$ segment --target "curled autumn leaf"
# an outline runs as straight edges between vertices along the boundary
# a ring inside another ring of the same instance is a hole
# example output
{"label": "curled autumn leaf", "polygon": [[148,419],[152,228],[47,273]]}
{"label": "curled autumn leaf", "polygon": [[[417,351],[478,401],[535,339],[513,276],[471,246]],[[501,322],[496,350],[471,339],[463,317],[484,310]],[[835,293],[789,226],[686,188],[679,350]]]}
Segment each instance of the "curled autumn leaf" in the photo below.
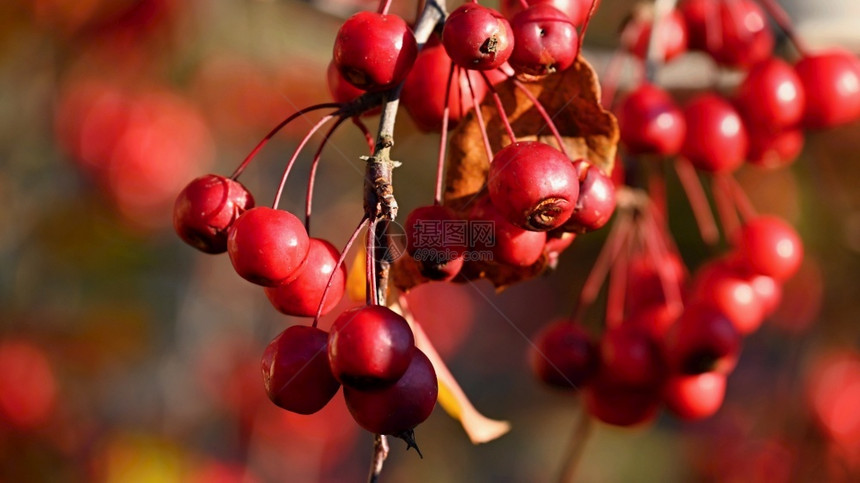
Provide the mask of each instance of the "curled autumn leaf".
{"label": "curled autumn leaf", "polygon": [[[540,103],[553,120],[572,159],[585,158],[609,174],[613,169],[619,135],[617,123],[613,115],[601,106],[599,82],[593,68],[580,56],[573,66],[561,73],[548,76],[537,82],[523,84]],[[464,218],[468,218],[469,210],[487,194],[485,189],[489,165],[477,116],[472,112],[461,122],[451,138],[446,168],[444,203]],[[512,79],[495,86],[518,141],[537,140],[558,147],[558,143],[547,126],[544,118],[529,97],[516,86]],[[465,281],[484,278],[492,282],[497,289],[537,276],[547,267],[548,259],[544,256],[531,267],[513,267],[489,261],[467,262],[455,281]],[[511,142],[504,128],[493,100],[489,95],[481,107],[490,144],[494,152]],[[425,281],[420,275],[409,257],[403,257],[395,264],[393,282],[400,290],[407,290]]]}

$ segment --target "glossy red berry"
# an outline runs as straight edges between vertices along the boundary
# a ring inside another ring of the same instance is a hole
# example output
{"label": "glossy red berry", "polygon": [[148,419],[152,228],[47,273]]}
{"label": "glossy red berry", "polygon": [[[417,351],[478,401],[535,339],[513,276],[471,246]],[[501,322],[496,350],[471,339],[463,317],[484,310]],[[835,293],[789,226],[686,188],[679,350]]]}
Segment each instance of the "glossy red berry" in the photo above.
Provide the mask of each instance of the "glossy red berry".
{"label": "glossy red berry", "polygon": [[546,326],[535,336],[533,345],[529,348],[529,360],[532,371],[536,378],[543,383],[553,387],[565,389],[579,389],[589,381],[597,372],[600,362],[600,355],[597,345],[593,339],[581,326],[570,320],[558,320]]}
{"label": "glossy red berry", "polygon": [[336,319],[331,328],[328,345],[328,357],[334,377],[345,385],[363,389],[382,386],[397,381],[410,365],[414,343],[412,331],[404,318],[386,307],[373,305],[352,308],[344,312]]}
{"label": "glossy red berry", "polygon": [[801,81],[792,66],[779,58],[769,58],[753,66],[738,88],[736,95],[736,104],[748,126],[754,126],[757,131],[773,132],[796,126],[803,117],[806,99]]}
{"label": "glossy red berry", "polygon": [[622,142],[630,154],[653,154],[663,156],[672,156],[680,151],[686,131],[686,125],[683,114],[669,94],[657,86],[647,83],[641,85],[626,96],[619,104],[616,110]]}
{"label": "glossy red berry", "polygon": [[435,405],[438,394],[438,384],[434,368],[426,355],[417,348],[413,348],[405,372],[395,383],[382,388],[365,390],[344,385],[344,395],[347,406],[355,421],[363,428],[372,433],[398,435],[409,431],[429,417]]}
{"label": "glossy red berry", "polygon": [[774,44],[773,34],[769,27],[767,15],[754,0],[687,0],[680,5],[680,10],[685,19],[690,37],[689,42],[690,47],[706,51],[718,63],[736,67],[750,66],[771,56]]}
{"label": "glossy red berry", "polygon": [[408,215],[404,227],[407,239],[407,251],[419,264],[421,274],[431,280],[444,281],[453,279],[459,272],[463,265],[468,233],[466,220],[462,220],[449,208],[438,205],[431,205],[417,208]]}
{"label": "glossy red berry", "polygon": [[782,288],[781,284],[771,277],[764,275],[752,275],[750,279],[751,286],[759,299],[765,316],[766,317],[774,313],[781,303],[782,297]]}
{"label": "glossy red berry", "polygon": [[227,247],[230,258],[236,272],[247,280],[260,285],[271,287],[288,282],[298,274],[298,270],[307,256],[309,248],[309,239],[304,226],[298,218],[288,212],[265,207],[255,207],[243,213],[233,224],[228,233]]}
{"label": "glossy red berry", "polygon": [[[437,132],[441,130],[445,104],[446,86],[452,61],[441,44],[425,47],[418,55],[412,69],[406,78],[401,95],[401,103],[420,129],[426,132]],[[455,73],[451,85],[448,102],[449,114],[449,128],[454,128],[475,105],[469,86],[470,78],[472,89],[479,104],[484,98],[488,88],[479,73],[459,68],[459,73]]]}
{"label": "glossy red berry", "polygon": [[445,22],[442,35],[442,42],[450,58],[458,65],[467,69],[484,70],[496,69],[508,61],[514,46],[514,38],[509,22],[498,12],[490,8],[482,6],[476,3],[470,2],[459,7],[450,14]]}
{"label": "glossy red berry", "polygon": [[297,325],[287,328],[268,344],[264,353],[261,365],[265,390],[272,402],[284,409],[301,414],[312,414],[323,408],[332,398],[340,387],[340,383],[333,377],[326,354],[328,334],[317,328]]}
{"label": "glossy red berry", "polygon": [[188,244],[206,253],[224,253],[227,249],[227,234],[230,227],[241,214],[254,206],[254,199],[250,192],[238,182],[222,176],[211,174],[193,180],[179,194],[174,205],[173,220],[175,231]]}
{"label": "glossy red berry", "polygon": [[794,228],[783,220],[775,216],[765,215],[751,220],[742,226],[737,242],[740,261],[754,273],[770,276],[779,281],[784,281],[792,277],[798,270],[803,258],[803,244]]}
{"label": "glossy red berry", "polygon": [[669,410],[676,416],[685,420],[697,420],[707,418],[715,414],[721,406],[725,397],[726,381],[726,375],[713,372],[707,372],[699,375],[674,375],[667,380],[663,389],[664,402]]}
{"label": "glossy red berry", "polygon": [[765,318],[765,309],[759,296],[753,286],[749,277],[722,260],[718,260],[702,267],[697,274],[693,283],[692,301],[714,309],[724,315],[729,319],[740,334],[747,335],[757,330]]}
{"label": "glossy red berry", "polygon": [[533,141],[513,143],[498,151],[494,157],[489,169],[487,185],[490,198],[498,211],[511,223],[521,228],[534,231],[547,231],[560,226],[569,219],[575,208],[579,191],[579,177],[573,163],[559,151],[544,143]]}
{"label": "glossy red berry", "polygon": [[764,168],[779,168],[792,164],[801,154],[804,144],[804,132],[800,129],[790,129],[773,133],[761,132],[756,129],[750,129],[749,134],[750,142],[747,157],[748,163]]}
{"label": "glossy red berry", "polygon": [[579,39],[575,26],[567,15],[548,3],[537,3],[518,13],[511,21],[511,28],[516,41],[508,62],[517,72],[537,76],[541,76],[565,70],[573,64],[578,51]]}
{"label": "glossy red berry", "polygon": [[[547,4],[552,6],[567,15],[568,17],[575,26],[581,26],[588,15],[591,5],[591,0],[526,0],[528,5]],[[501,0],[500,7],[501,12],[506,18],[511,19],[524,9],[521,0]]]}
{"label": "glossy red berry", "polygon": [[[337,265],[340,255],[339,250],[326,240],[310,237],[308,255],[293,280],[275,287],[266,287],[265,292],[269,300],[278,311],[287,315],[309,317],[316,315],[322,296]],[[321,314],[327,314],[341,301],[345,290],[347,274],[346,267],[342,264],[335,274],[323,305]]]}
{"label": "glossy red berry", "polygon": [[[688,41],[687,27],[683,17],[679,11],[673,9],[660,21],[656,37],[659,58],[667,62],[686,52]],[[635,24],[632,26],[635,30],[630,37],[631,41],[625,47],[636,56],[643,60],[647,57],[652,35],[653,21],[638,20],[634,19]]]}
{"label": "glossy red berry", "polygon": [[344,78],[356,87],[369,91],[384,90],[395,86],[405,79],[418,53],[417,44],[412,32],[404,20],[396,15],[362,11],[346,20],[337,33],[334,46],[333,61]]}
{"label": "glossy red berry", "polygon": [[686,126],[686,133],[681,152],[696,168],[710,173],[730,172],[739,167],[745,159],[748,147],[748,136],[740,116],[731,104],[717,95],[709,93],[697,97],[688,104],[684,111]]}
{"label": "glossy red berry", "polygon": [[487,198],[476,203],[470,214],[470,220],[475,226],[479,225],[486,229],[481,232],[473,232],[470,258],[486,259],[485,254],[480,252],[491,252],[492,260],[506,265],[526,267],[534,264],[539,260],[544,252],[547,237],[546,232],[537,232],[522,229],[509,223],[496,209]]}
{"label": "glossy red berry", "polygon": [[710,307],[700,304],[691,304],[685,308],[678,322],[669,333],[665,342],[668,359],[674,369],[681,374],[693,375],[713,371],[726,374],[734,368],[740,351],[741,337],[734,325],[726,316]]}
{"label": "glossy red berry", "polygon": [[828,128],[851,122],[860,118],[860,60],[848,51],[833,50],[805,56],[795,65],[795,70],[802,84],[806,99],[803,121],[805,126],[812,128]]}
{"label": "glossy red berry", "polygon": [[568,221],[563,225],[563,229],[573,232],[582,233],[596,230],[603,227],[609,220],[616,208],[615,185],[612,180],[597,167],[581,159],[573,164],[579,173],[579,192],[574,211]]}
{"label": "glossy red berry", "polygon": [[636,386],[656,385],[662,377],[664,372],[664,367],[659,348],[648,333],[628,324],[624,324],[618,327],[607,330],[601,342],[601,352],[602,370],[611,375],[612,379],[621,384]]}

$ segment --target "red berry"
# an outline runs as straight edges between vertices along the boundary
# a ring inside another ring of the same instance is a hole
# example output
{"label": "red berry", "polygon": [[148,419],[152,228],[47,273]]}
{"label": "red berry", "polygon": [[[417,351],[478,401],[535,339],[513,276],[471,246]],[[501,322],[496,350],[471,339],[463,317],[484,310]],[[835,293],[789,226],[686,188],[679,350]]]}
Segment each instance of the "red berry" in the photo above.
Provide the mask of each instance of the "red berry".
{"label": "red berry", "polygon": [[660,400],[660,392],[658,387],[639,387],[620,384],[602,373],[586,387],[583,395],[587,410],[592,416],[605,423],[618,426],[631,426],[644,424],[654,419],[658,412]]}
{"label": "red berry", "polygon": [[601,342],[601,353],[602,369],[617,383],[634,386],[644,386],[657,384],[663,376],[664,368],[659,349],[648,333],[633,326],[626,324],[609,330],[605,333]]}
{"label": "red berry", "polygon": [[428,418],[434,408],[438,394],[438,385],[434,368],[426,355],[417,348],[413,348],[407,368],[401,377],[393,384],[382,388],[366,390],[345,386],[344,393],[347,406],[352,416],[359,425],[371,433],[397,435],[408,432]]}
{"label": "red berry", "polygon": [[598,168],[581,159],[573,163],[579,174],[579,192],[573,214],[563,226],[565,230],[581,233],[597,230],[602,227],[608,222],[615,210],[616,205],[615,186],[611,179]]}
{"label": "red berry", "polygon": [[803,256],[803,245],[796,231],[787,223],[778,217],[765,215],[751,220],[743,225],[738,240],[738,251],[741,262],[754,273],[770,276],[779,281],[784,281],[792,277],[799,269]]}
{"label": "red berry", "polygon": [[573,64],[578,51],[579,39],[574,25],[568,16],[548,3],[537,3],[518,13],[511,21],[511,29],[516,40],[514,47],[508,62],[518,72],[536,76],[541,76],[565,70]]}
{"label": "red berry", "polygon": [[509,23],[500,13],[495,10],[470,2],[459,7],[450,14],[445,22],[442,35],[442,42],[450,58],[458,65],[467,69],[484,70],[496,69],[506,62],[511,55],[514,45],[514,37]]}
{"label": "red berry", "polygon": [[[656,40],[661,53],[660,57],[665,63],[686,52],[688,40],[687,26],[682,15],[676,10],[672,10],[661,20]],[[653,21],[638,20],[633,19],[635,31],[631,36],[633,40],[626,47],[630,52],[641,59],[646,59],[652,35]]]}
{"label": "red berry", "polygon": [[779,58],[769,58],[752,67],[738,89],[736,96],[736,104],[748,126],[754,126],[757,131],[772,132],[796,126],[802,118],[805,105],[805,94],[800,80],[792,66]]}
{"label": "red berry", "polygon": [[334,46],[333,61],[344,78],[356,87],[370,91],[384,90],[396,86],[405,79],[418,53],[417,44],[413,34],[404,20],[396,15],[362,11],[346,20],[337,33]]}
{"label": "red berry", "polygon": [[306,258],[309,250],[309,239],[304,226],[298,218],[288,212],[265,207],[255,207],[243,213],[233,224],[228,232],[227,249],[234,268],[240,276],[253,283],[269,287],[276,286],[290,281],[298,274],[298,270]]}
{"label": "red berry", "polygon": [[314,327],[296,325],[287,328],[268,344],[264,353],[261,365],[265,389],[272,402],[286,410],[301,414],[312,414],[323,408],[332,398],[340,387],[340,383],[333,376],[325,353],[328,341],[328,333]]}
{"label": "red berry", "polygon": [[674,306],[664,303],[658,303],[639,308],[635,312],[631,312],[625,324],[642,331],[648,333],[653,341],[663,341],[666,335],[671,328],[677,321],[681,312],[680,306]]}
{"label": "red berry", "polygon": [[696,375],[676,375],[669,378],[666,382],[663,389],[663,398],[668,409],[679,418],[686,420],[696,420],[706,418],[715,414],[721,406],[724,399],[726,386],[726,376],[715,372],[707,372]]}
{"label": "red berry", "polygon": [[334,322],[330,332],[328,347],[328,358],[334,376],[345,385],[358,388],[369,388],[382,386],[397,381],[409,367],[414,345],[413,334],[406,320],[395,312],[383,306],[369,305],[350,309],[342,313]]}
{"label": "red berry", "polygon": [[653,84],[643,84],[623,98],[616,111],[621,135],[621,141],[631,154],[655,154],[663,156],[672,156],[680,151],[686,131],[686,124],[682,112],[676,105],[669,94]]}
{"label": "red berry", "polygon": [[753,0],[686,0],[680,7],[690,35],[689,42],[690,47],[706,51],[719,63],[731,66],[750,66],[771,56],[774,44],[773,34],[768,25],[768,19],[763,10]]}
{"label": "red berry", "polygon": [[804,145],[804,132],[800,129],[790,129],[773,133],[761,132],[754,128],[750,130],[749,135],[750,142],[746,161],[754,165],[765,168],[778,168],[789,165],[795,161],[801,153]]}
{"label": "red berry", "polygon": [[[406,78],[401,95],[401,103],[420,129],[426,132],[437,132],[441,130],[445,104],[446,84],[451,66],[451,60],[442,45],[426,46],[418,55],[412,69]],[[459,74],[455,73],[451,85],[448,103],[449,111],[449,128],[453,128],[475,105],[469,86],[469,79],[478,102],[482,101],[487,91],[487,87],[479,73],[459,68]]]}
{"label": "red berry", "polygon": [[254,206],[254,199],[250,192],[237,181],[217,175],[207,175],[191,181],[179,194],[174,205],[173,220],[175,231],[188,244],[206,253],[224,253],[227,249],[227,234],[230,227],[241,214]]}
{"label": "red berry", "polygon": [[633,255],[628,263],[627,285],[625,301],[628,312],[633,313],[638,312],[648,307],[656,305],[665,305],[666,301],[660,271],[662,270],[667,283],[676,285],[680,289],[687,277],[687,272],[683,261],[677,254],[668,254],[663,260],[655,260],[645,253]]}
{"label": "red berry", "polygon": [[666,344],[667,355],[675,370],[683,374],[693,375],[713,371],[726,374],[734,368],[740,351],[741,339],[740,334],[728,318],[714,309],[701,304],[693,304],[686,307],[677,323],[667,335]]}
{"label": "red berry", "polygon": [[740,166],[746,157],[748,142],[747,132],[737,111],[726,101],[717,95],[709,93],[700,96],[691,101],[684,110],[686,133],[681,154],[690,160],[698,169],[709,172],[731,172]]}
{"label": "red berry", "polygon": [[719,260],[701,268],[697,274],[693,284],[692,300],[696,302],[714,309],[724,315],[732,322],[739,333],[746,336],[757,330],[765,318],[765,312],[762,301],[753,287],[750,278],[725,262]]}
{"label": "red berry", "polygon": [[537,334],[529,351],[529,362],[533,373],[538,380],[550,386],[565,389],[579,389],[595,375],[599,367],[600,357],[597,346],[591,336],[580,326],[569,320],[559,320],[546,326]]}
{"label": "red berry", "polygon": [[419,264],[421,274],[430,280],[445,281],[453,279],[459,272],[464,262],[464,255],[468,235],[467,222],[459,219],[451,209],[443,206],[435,205],[416,208],[408,216],[404,227],[407,239],[407,251]]}
{"label": "red berry", "polygon": [[[44,351],[40,348],[25,340],[8,339],[0,342],[0,423],[24,430],[31,429],[44,425],[50,418],[56,407],[58,389],[55,373]],[[4,426],[4,433],[8,433]]]}
{"label": "red berry", "polygon": [[774,278],[764,275],[753,275],[750,280],[751,286],[759,299],[765,316],[768,316],[775,312],[779,306],[782,298],[782,287]]}
{"label": "red berry", "polygon": [[[547,237],[546,232],[537,232],[522,229],[509,223],[496,209],[487,198],[477,202],[470,215],[470,220],[473,226],[484,223],[488,232],[483,236],[476,238],[473,231],[471,242],[473,251],[478,252],[491,251],[494,261],[507,265],[526,267],[534,264],[539,260],[544,251]],[[482,253],[471,253],[472,258],[484,258]]]}
{"label": "red berry", "polygon": [[827,128],[851,122],[860,118],[860,61],[850,52],[835,50],[804,56],[795,66],[795,70],[802,84],[806,99],[805,109],[803,119],[805,126],[813,128]]}
{"label": "red berry", "polygon": [[[325,240],[310,237],[308,255],[293,280],[275,287],[266,287],[265,292],[269,300],[278,311],[287,315],[310,317],[316,315],[323,294],[340,257],[340,253],[332,244]],[[345,290],[347,274],[346,267],[341,265],[334,276],[321,313],[326,314],[332,310],[341,300]]]}
{"label": "red berry", "polygon": [[[547,4],[554,7],[568,16],[568,17],[575,26],[581,26],[584,22],[588,14],[591,7],[591,0],[526,0],[528,5]],[[524,9],[521,0],[501,0],[500,7],[501,12],[506,18],[511,19]]]}
{"label": "red berry", "polygon": [[856,350],[842,349],[829,354],[815,363],[806,378],[807,397],[811,412],[826,435],[836,442],[855,447],[860,441],[860,412],[855,410],[860,404],[860,357]]}
{"label": "red berry", "polygon": [[579,191],[579,179],[578,174],[572,163],[561,152],[546,144],[534,141],[513,143],[500,150],[494,157],[489,169],[487,185],[490,198],[498,211],[511,223],[521,228],[536,231],[547,231],[560,226],[569,219],[575,208]]}

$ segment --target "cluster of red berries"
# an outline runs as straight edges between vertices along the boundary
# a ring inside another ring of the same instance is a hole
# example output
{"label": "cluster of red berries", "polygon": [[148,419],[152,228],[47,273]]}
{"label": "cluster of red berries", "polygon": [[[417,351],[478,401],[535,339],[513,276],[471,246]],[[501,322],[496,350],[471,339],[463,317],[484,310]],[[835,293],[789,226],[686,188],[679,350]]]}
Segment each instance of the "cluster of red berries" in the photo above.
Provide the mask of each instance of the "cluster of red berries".
{"label": "cluster of red berries", "polygon": [[[746,161],[759,166],[776,167],[792,163],[799,155],[803,146],[803,128],[830,128],[860,119],[860,60],[849,52],[840,50],[808,52],[799,44],[800,58],[793,65],[773,55],[774,41],[766,13],[752,0],[725,2],[714,0],[687,0],[663,19],[658,31],[667,61],[689,49],[705,52],[719,65],[747,71],[745,77],[732,95],[727,98],[715,92],[705,92],[696,96],[681,110],[667,92],[647,82],[629,92],[616,108],[623,144],[630,155],[683,156],[697,168],[707,173],[730,173]],[[627,46],[635,53],[640,42]]]}

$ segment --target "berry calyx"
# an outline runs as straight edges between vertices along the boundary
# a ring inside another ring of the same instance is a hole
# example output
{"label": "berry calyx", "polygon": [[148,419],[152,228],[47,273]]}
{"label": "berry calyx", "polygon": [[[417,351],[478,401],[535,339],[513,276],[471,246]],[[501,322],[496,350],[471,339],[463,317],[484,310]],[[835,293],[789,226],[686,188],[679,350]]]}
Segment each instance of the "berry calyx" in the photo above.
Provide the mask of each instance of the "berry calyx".
{"label": "berry calyx", "polygon": [[548,3],[537,3],[518,13],[511,21],[511,29],[516,40],[508,62],[517,72],[535,76],[542,76],[565,70],[573,64],[578,51],[579,39],[574,25],[568,16]]}
{"label": "berry calyx", "polygon": [[534,339],[534,344],[529,351],[529,360],[532,371],[536,378],[545,384],[557,388],[575,390],[579,389],[591,379],[597,372],[600,362],[599,352],[596,343],[588,333],[579,325],[569,320],[559,320],[548,325],[541,330]]}
{"label": "berry calyx", "polygon": [[323,330],[313,327],[296,325],[287,328],[268,344],[263,356],[261,366],[266,393],[273,403],[286,410],[300,414],[312,414],[323,408],[331,399],[340,387],[340,383],[333,376],[325,352],[328,341],[328,334]]}
{"label": "berry calyx", "polygon": [[174,205],[173,223],[176,233],[188,244],[206,253],[216,254],[227,251],[227,234],[230,227],[243,212],[254,207],[254,199],[250,192],[238,182],[222,176],[211,174],[193,180],[179,194]]}
{"label": "berry calyx", "polygon": [[490,198],[498,211],[511,223],[521,228],[534,231],[547,231],[560,226],[569,219],[575,208],[579,191],[579,176],[572,163],[561,152],[546,144],[534,141],[512,143],[496,153],[490,166],[487,185]]}
{"label": "berry calyx", "polygon": [[365,389],[387,385],[397,381],[408,368],[413,357],[414,341],[412,331],[404,318],[386,307],[374,305],[358,307],[345,311],[336,319],[331,328],[328,345],[328,358],[334,377],[345,385],[356,388]]}
{"label": "berry calyx", "polygon": [[228,233],[227,250],[234,268],[240,276],[253,283],[264,286],[273,287],[292,280],[307,257],[309,246],[309,239],[303,224],[297,217],[288,212],[267,207],[255,207],[245,212],[233,223]]}
{"label": "berry calyx", "polygon": [[514,36],[509,23],[501,14],[495,10],[470,2],[459,7],[450,14],[445,22],[442,34],[442,42],[450,58],[458,65],[467,69],[484,70],[496,69],[509,60],[514,46]]}
{"label": "berry calyx", "polygon": [[[334,271],[340,257],[340,253],[332,244],[325,240],[310,237],[308,255],[293,280],[275,287],[265,287],[265,293],[269,300],[278,311],[287,315],[310,317],[315,315],[324,292]],[[341,264],[332,280],[332,284],[322,308],[321,315],[327,314],[339,303],[345,290],[347,274],[346,267]]]}
{"label": "berry calyx", "polygon": [[345,21],[338,31],[334,44],[333,61],[341,75],[355,87],[369,91],[379,91],[394,87],[405,79],[418,53],[417,44],[412,32],[404,20],[396,15],[364,11],[357,13]]}
{"label": "berry calyx", "polygon": [[425,354],[417,348],[412,348],[408,366],[402,375],[395,383],[385,387],[366,390],[344,385],[344,395],[347,406],[354,420],[363,428],[375,434],[401,435],[410,431],[429,417],[435,405],[438,394],[438,385],[434,368]]}
{"label": "berry calyx", "polygon": [[712,173],[733,171],[743,163],[748,149],[748,136],[740,116],[730,103],[717,95],[708,93],[700,96],[691,101],[683,111],[686,124],[686,133],[681,152],[697,169]]}

